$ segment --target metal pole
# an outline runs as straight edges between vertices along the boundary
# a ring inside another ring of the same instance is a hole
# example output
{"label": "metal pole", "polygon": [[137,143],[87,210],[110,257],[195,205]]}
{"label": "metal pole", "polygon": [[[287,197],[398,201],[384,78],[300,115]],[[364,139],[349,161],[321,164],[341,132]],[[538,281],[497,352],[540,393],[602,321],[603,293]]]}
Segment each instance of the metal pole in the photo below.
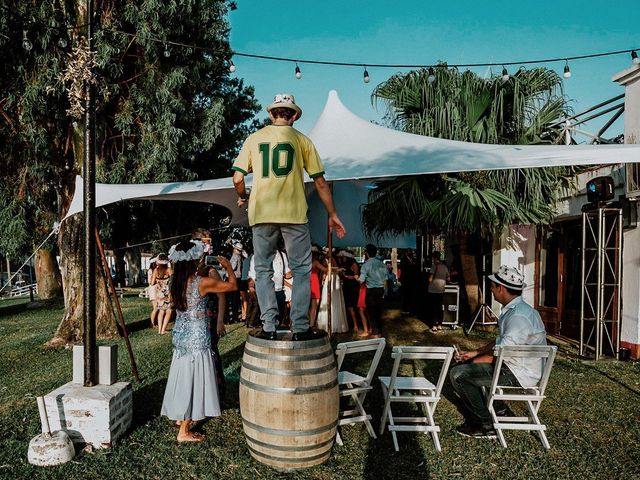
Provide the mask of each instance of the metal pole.
{"label": "metal pole", "polygon": [[622,277],[623,273],[622,269],[623,225],[623,220],[622,209],[618,209],[618,236],[616,257],[617,263],[617,278],[616,311],[616,350],[615,355],[618,360],[619,358],[620,343],[621,321],[622,285]]}
{"label": "metal pole", "polygon": [[604,227],[603,223],[604,213],[603,209],[599,207],[598,213],[597,266],[597,288],[596,311],[596,339],[595,360],[598,361],[602,351],[602,340],[603,314],[602,310],[604,282],[603,275],[604,252],[603,243],[603,233]]}
{"label": "metal pole", "polygon": [[[83,334],[84,354],[84,387],[96,386],[96,277],[95,208],[95,86],[90,81],[85,87],[85,122],[84,145],[83,181],[84,196],[83,200],[84,214],[84,250],[85,250],[83,287],[84,297],[84,330]],[[89,51],[93,52],[94,48],[93,37],[94,4],[93,0],[86,0],[86,32]]]}
{"label": "metal pole", "polygon": [[585,290],[587,287],[587,282],[585,276],[586,247],[586,238],[587,230],[586,232],[587,213],[582,213],[582,236],[581,275],[582,280],[581,301],[580,326],[580,332],[579,355],[584,357],[584,335],[585,311],[584,307],[585,301]]}

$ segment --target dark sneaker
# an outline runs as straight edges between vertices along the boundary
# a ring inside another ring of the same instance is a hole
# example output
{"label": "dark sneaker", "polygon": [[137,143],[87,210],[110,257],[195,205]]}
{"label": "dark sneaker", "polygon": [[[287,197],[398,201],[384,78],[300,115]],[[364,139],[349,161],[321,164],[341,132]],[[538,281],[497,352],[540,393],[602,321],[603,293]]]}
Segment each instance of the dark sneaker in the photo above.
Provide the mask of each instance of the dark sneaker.
{"label": "dark sneaker", "polygon": [[485,426],[471,425],[466,423],[461,425],[456,428],[456,432],[461,435],[466,437],[475,438],[482,438],[493,439],[497,438],[497,436],[493,426]]}
{"label": "dark sneaker", "polygon": [[276,331],[269,332],[262,329],[260,331],[253,335],[256,338],[268,340],[278,340]]}
{"label": "dark sneaker", "polygon": [[312,340],[321,338],[325,336],[327,332],[320,330],[315,330],[310,327],[307,331],[301,332],[297,332],[293,333],[292,338],[293,341],[297,341]]}

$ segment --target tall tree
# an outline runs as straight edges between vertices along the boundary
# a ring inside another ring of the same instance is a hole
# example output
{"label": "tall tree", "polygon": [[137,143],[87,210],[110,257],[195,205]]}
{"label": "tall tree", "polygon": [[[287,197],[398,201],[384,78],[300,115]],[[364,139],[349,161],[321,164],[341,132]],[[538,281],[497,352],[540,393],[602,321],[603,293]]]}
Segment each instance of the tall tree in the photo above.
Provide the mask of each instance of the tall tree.
{"label": "tall tree", "polygon": [[[460,141],[502,144],[531,144],[552,143],[560,133],[554,123],[569,113],[560,77],[551,70],[540,68],[529,70],[521,69],[507,79],[498,76],[483,78],[469,71],[461,72],[442,64],[433,71],[424,69],[396,75],[376,87],[372,96],[373,102],[381,102],[387,106],[386,119],[391,126],[407,132]],[[544,224],[552,220],[559,186],[566,183],[573,168],[539,168],[455,173],[406,178],[380,182],[379,187],[371,192],[369,202],[363,213],[365,228],[372,233],[419,231],[435,233],[447,233],[461,236],[461,261],[471,310],[476,309],[478,302],[477,288],[478,282],[475,257],[467,249],[469,237],[488,237],[512,223]]]}
{"label": "tall tree", "polygon": [[[98,5],[96,20],[96,53],[89,52],[84,41],[84,0],[56,0],[41,2],[32,0],[1,8],[0,24],[0,106],[0,167],[2,171],[0,229],[11,234],[0,237],[0,248],[7,252],[25,252],[67,211],[74,192],[75,176],[81,173],[83,153],[81,119],[85,82],[97,82],[97,180],[108,183],[159,182],[208,178],[227,173],[236,149],[248,130],[258,107],[251,87],[245,87],[240,80],[229,78],[228,61],[232,55],[228,42],[227,4],[222,0],[150,1],[105,0]],[[79,214],[62,222],[58,240],[66,310],[52,343],[57,344],[80,338],[82,325],[82,222]],[[103,283],[98,286],[98,335],[112,335],[114,330]],[[131,222],[131,209],[114,209],[113,221]],[[135,212],[139,223],[148,219],[148,206]],[[88,75],[90,65],[95,66],[96,78]]]}

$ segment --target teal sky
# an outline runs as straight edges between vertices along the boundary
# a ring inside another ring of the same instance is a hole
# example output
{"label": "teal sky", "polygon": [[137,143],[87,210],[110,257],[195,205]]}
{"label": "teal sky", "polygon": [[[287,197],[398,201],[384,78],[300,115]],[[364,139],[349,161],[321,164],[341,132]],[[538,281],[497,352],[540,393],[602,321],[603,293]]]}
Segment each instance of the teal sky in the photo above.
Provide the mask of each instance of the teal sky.
{"label": "teal sky", "polygon": [[[229,13],[231,48],[239,52],[302,59],[359,63],[434,64],[443,60],[450,64],[495,62],[494,72],[501,72],[503,62],[565,57],[636,48],[640,48],[640,29],[637,17],[637,2],[629,0],[571,2],[540,0],[534,2],[512,1],[459,1],[455,2],[401,1],[312,1],[237,0],[238,9]],[[263,106],[270,103],[274,94],[280,92],[293,92],[304,116],[295,124],[302,132],[309,132],[320,114],[329,91],[335,88],[346,107],[365,119],[380,121],[385,107],[374,108],[371,103],[371,93],[374,87],[395,73],[406,70],[369,67],[370,84],[363,83],[363,67],[343,67],[300,64],[303,79],[294,78],[295,65],[287,62],[234,57],[237,70],[234,74],[255,87],[257,98]],[[572,77],[565,81],[565,92],[577,113],[623,92],[623,88],[611,81],[613,75],[631,66],[630,55],[622,54],[617,56],[571,61]],[[618,121],[606,137],[622,132],[622,124]],[[544,65],[561,73],[564,66],[563,62]],[[594,130],[605,121],[593,121],[587,129]],[[471,69],[482,76],[488,70],[484,67]]]}

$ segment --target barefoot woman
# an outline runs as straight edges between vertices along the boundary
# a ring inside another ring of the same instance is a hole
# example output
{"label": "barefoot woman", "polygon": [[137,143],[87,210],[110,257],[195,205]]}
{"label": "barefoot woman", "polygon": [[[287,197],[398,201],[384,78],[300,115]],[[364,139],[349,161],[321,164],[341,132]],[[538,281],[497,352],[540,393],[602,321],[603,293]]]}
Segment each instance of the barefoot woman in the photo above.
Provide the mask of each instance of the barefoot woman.
{"label": "barefoot woman", "polygon": [[223,257],[218,257],[220,263],[227,271],[229,281],[225,282],[214,278],[202,277],[196,274],[204,249],[201,241],[194,240],[179,243],[171,248],[168,258],[174,263],[173,278],[171,285],[171,295],[177,312],[175,325],[173,329],[173,356],[162,406],[161,414],[181,423],[177,438],[178,442],[198,442],[204,439],[202,435],[191,430],[192,423],[208,417],[219,416],[221,412],[211,345],[211,339],[206,310],[208,293],[230,292],[237,290],[236,279],[229,261]]}

